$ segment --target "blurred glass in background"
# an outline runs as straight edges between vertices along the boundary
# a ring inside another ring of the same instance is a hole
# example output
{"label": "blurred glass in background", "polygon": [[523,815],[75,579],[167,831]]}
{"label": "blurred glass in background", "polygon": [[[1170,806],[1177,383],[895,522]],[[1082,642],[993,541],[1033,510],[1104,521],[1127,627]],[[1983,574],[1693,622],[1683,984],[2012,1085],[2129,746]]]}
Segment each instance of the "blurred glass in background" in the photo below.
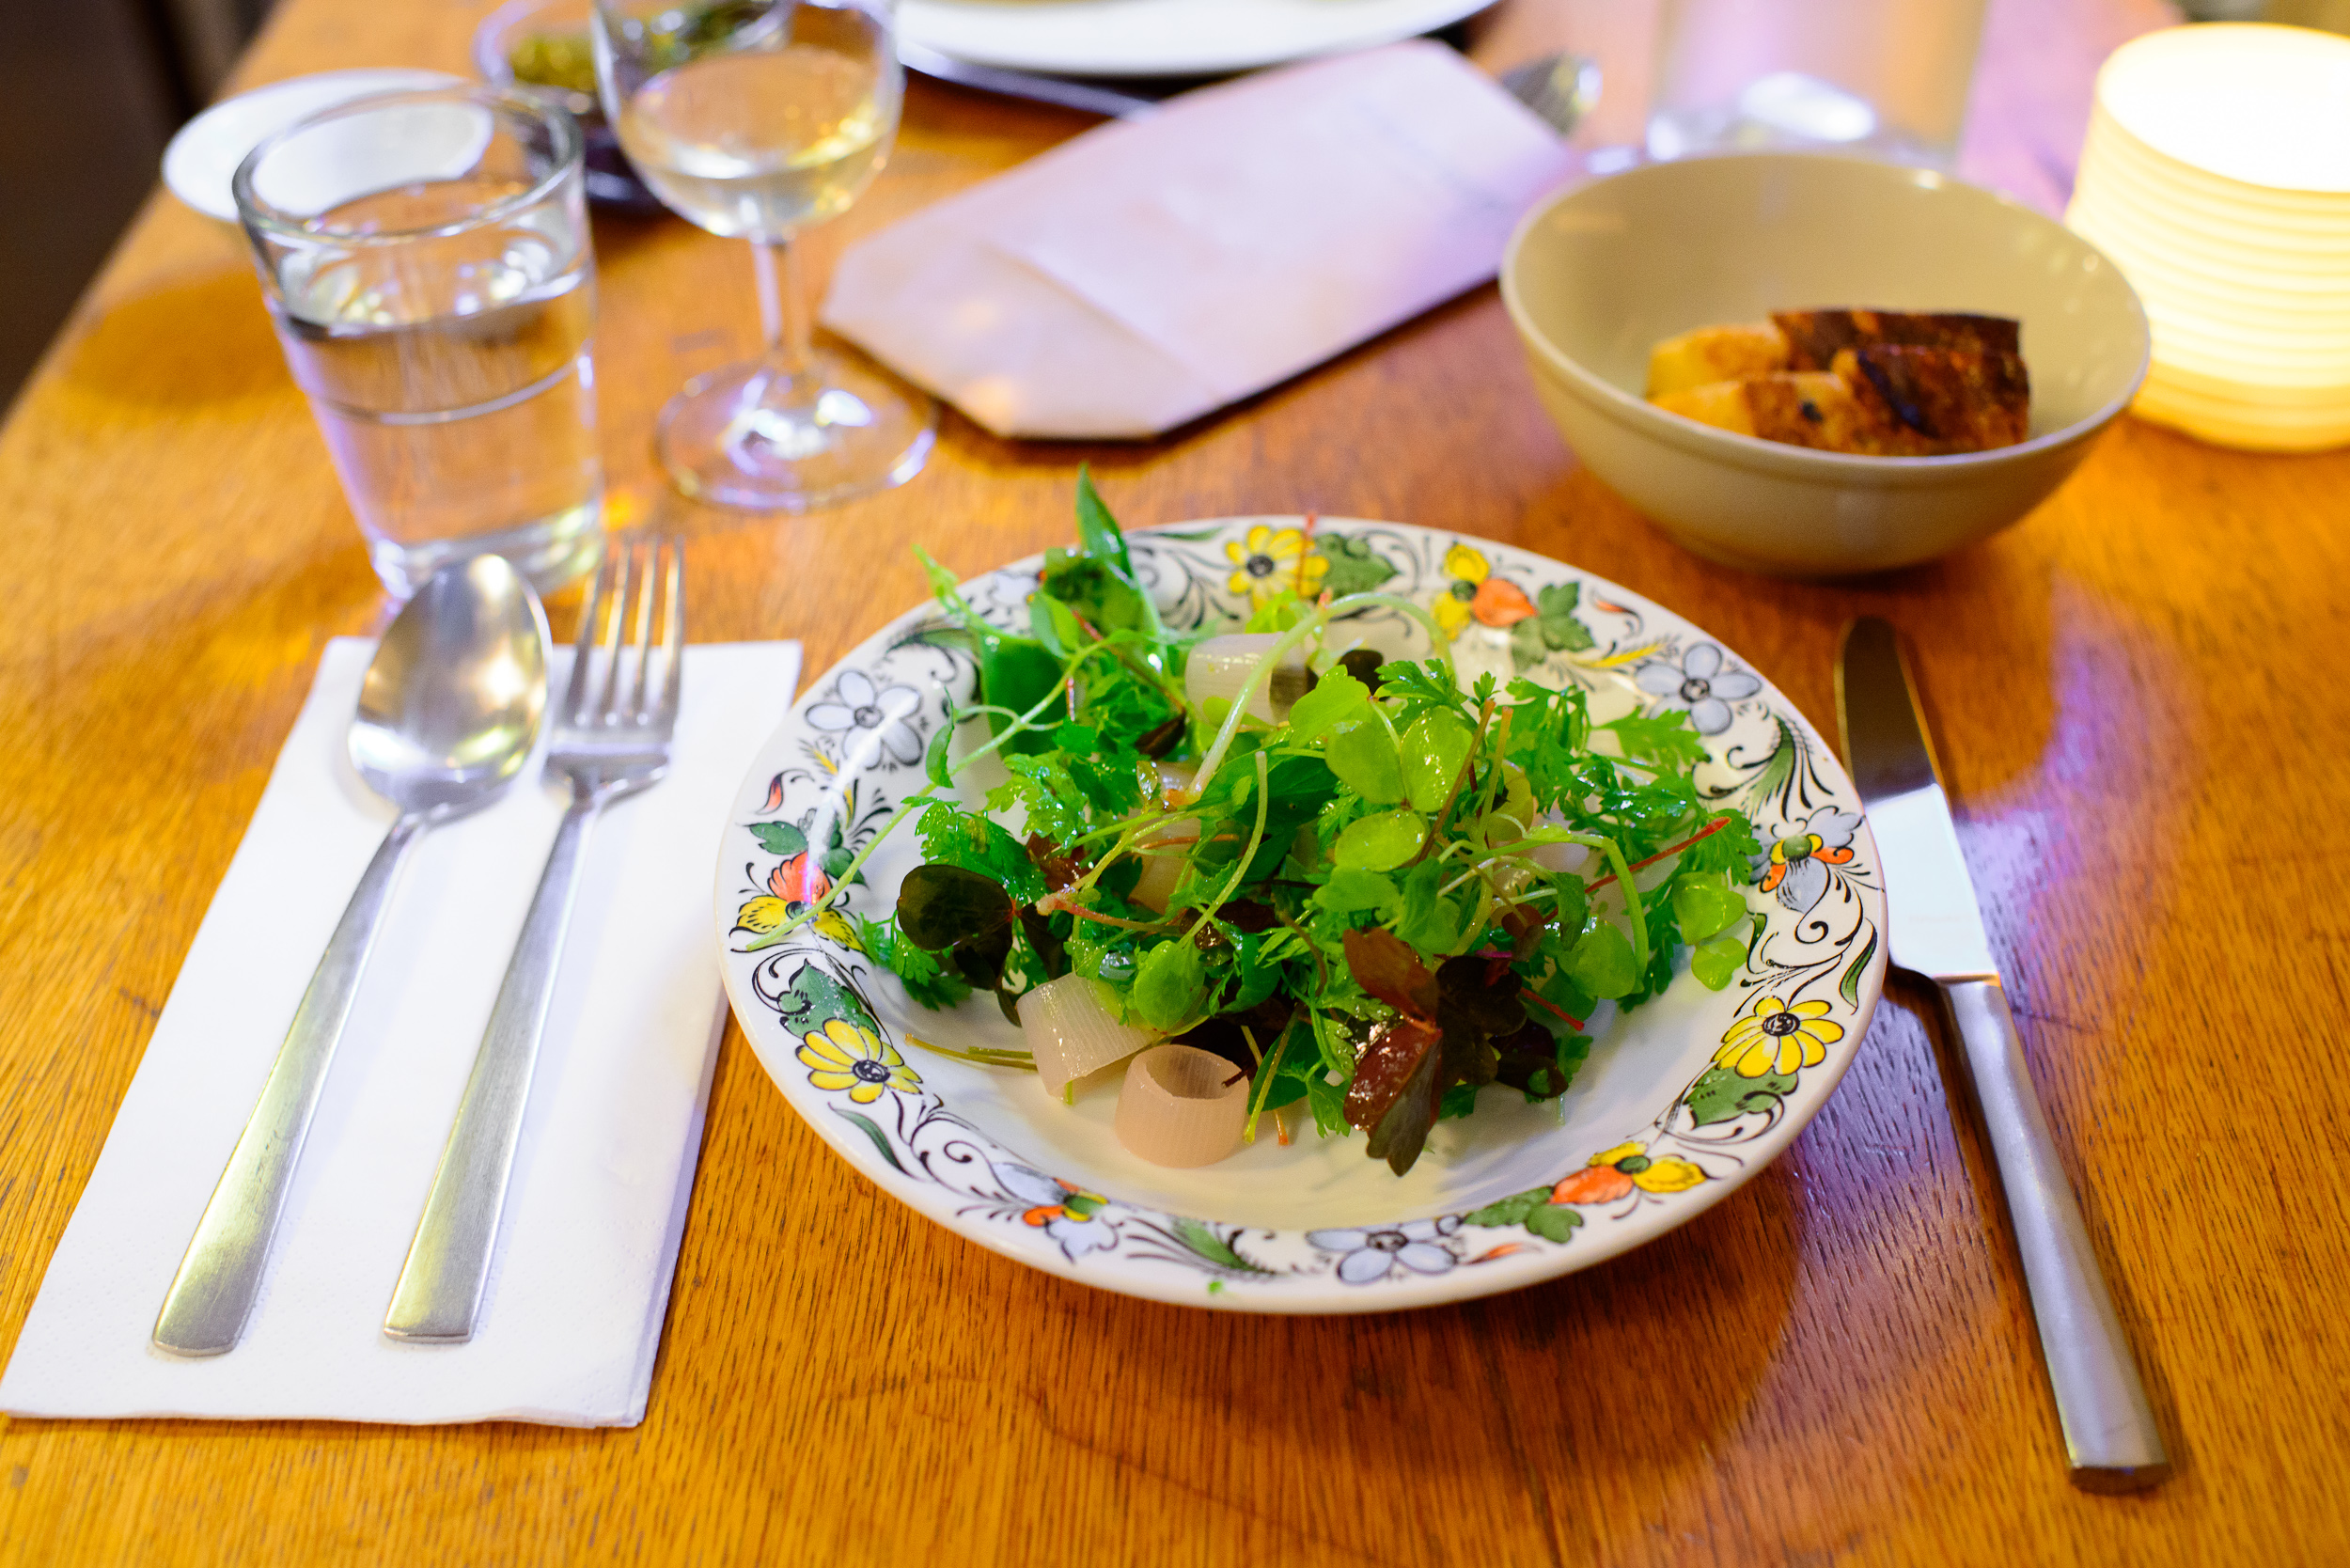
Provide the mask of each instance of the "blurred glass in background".
{"label": "blurred glass in background", "polygon": [[1647,142],[1651,157],[1668,159],[1707,152],[1794,149],[1862,151],[1902,162],[1949,168],[1956,159],[1982,26],[1985,0],[1664,0]]}

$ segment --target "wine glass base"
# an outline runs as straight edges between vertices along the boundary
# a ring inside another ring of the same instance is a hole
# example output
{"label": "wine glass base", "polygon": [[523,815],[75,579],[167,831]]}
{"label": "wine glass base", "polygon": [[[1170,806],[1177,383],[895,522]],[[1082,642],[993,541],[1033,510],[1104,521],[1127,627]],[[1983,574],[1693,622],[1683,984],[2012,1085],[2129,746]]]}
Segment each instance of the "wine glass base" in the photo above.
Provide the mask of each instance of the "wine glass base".
{"label": "wine glass base", "polygon": [[695,500],[741,510],[798,513],[822,509],[903,483],[920,470],[934,443],[938,413],[935,401],[859,362],[819,351],[800,382],[807,394],[783,400],[766,396],[772,373],[759,362],[730,366],[692,380],[663,410],[656,439],[659,455],[679,492]]}

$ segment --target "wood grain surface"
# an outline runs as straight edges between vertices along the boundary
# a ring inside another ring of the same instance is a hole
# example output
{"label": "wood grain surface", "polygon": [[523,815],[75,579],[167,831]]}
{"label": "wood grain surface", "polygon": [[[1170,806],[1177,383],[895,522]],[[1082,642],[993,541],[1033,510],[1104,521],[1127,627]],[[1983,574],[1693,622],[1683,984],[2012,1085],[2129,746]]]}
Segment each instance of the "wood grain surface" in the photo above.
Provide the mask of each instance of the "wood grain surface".
{"label": "wood grain surface", "polygon": [[[1545,1286],[1457,1308],[1340,1321],[1233,1317],[1122,1299],[1022,1269],[884,1200],[803,1126],[729,1031],[648,1419],[637,1430],[13,1420],[0,1426],[0,1560],[24,1563],[419,1562],[2332,1563],[2350,1561],[2350,914],[2331,793],[2350,758],[2350,455],[2272,459],[2220,451],[2124,418],[2067,486],[2015,530],[1939,564],[1853,587],[1792,586],[1706,566],[1670,544],[1578,467],[1538,407],[1494,291],[1480,290],[1238,409],[1146,447],[1010,445],[949,416],[931,469],[901,492],[799,521],[724,518],[664,501],[647,450],[655,410],[684,376],[751,350],[757,322],[744,250],[669,221],[600,226],[603,437],[618,483],[690,531],[697,636],[804,638],[816,671],[924,591],[910,542],[969,572],[1064,539],[1080,460],[1132,523],[1307,508],[1489,535],[1605,573],[1721,635],[1832,731],[1831,651],[1849,616],[1885,613],[1913,635],[1966,840],[2038,1081],[2180,1467],[2157,1493],[2116,1499],[2070,1488],[2005,1222],[1943,1027],[1915,986],[1896,984],[1838,1095],[1786,1155],[1718,1209],[1626,1258]],[[331,635],[376,629],[386,613],[316,432],[283,368],[238,238],[161,197],[150,204],[0,431],[0,1342],[12,1342],[187,948]],[[1996,7],[1970,168],[2038,170],[2057,195],[2098,52],[2162,14],[2112,0]],[[917,85],[898,158],[843,229],[870,228],[1083,129],[1082,118]],[[377,62],[462,67],[472,0],[287,0],[241,80]],[[1488,18],[1479,52],[1499,66],[1599,12],[1521,0]]]}

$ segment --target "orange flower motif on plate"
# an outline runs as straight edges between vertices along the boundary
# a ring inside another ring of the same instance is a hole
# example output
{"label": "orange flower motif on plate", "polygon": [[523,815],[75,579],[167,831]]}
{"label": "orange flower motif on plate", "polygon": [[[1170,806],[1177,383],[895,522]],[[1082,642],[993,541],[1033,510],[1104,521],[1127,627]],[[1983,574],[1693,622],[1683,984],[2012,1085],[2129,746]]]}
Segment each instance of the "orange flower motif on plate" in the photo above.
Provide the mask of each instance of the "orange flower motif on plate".
{"label": "orange flower motif on plate", "polygon": [[1669,1155],[1650,1158],[1644,1143],[1629,1141],[1593,1156],[1587,1167],[1560,1181],[1550,1197],[1553,1203],[1595,1204],[1609,1202],[1638,1190],[1660,1195],[1688,1190],[1708,1180],[1704,1171],[1691,1161]]}
{"label": "orange flower motif on plate", "polygon": [[1442,567],[1450,583],[1435,599],[1431,610],[1448,636],[1458,636],[1472,621],[1497,628],[1506,628],[1539,613],[1523,589],[1502,578],[1493,576],[1486,557],[1472,546],[1456,542],[1447,551]]}
{"label": "orange flower motif on plate", "polygon": [[810,855],[805,852],[782,861],[770,874],[767,885],[771,893],[791,904],[814,902],[822,898],[829,889],[830,882]]}

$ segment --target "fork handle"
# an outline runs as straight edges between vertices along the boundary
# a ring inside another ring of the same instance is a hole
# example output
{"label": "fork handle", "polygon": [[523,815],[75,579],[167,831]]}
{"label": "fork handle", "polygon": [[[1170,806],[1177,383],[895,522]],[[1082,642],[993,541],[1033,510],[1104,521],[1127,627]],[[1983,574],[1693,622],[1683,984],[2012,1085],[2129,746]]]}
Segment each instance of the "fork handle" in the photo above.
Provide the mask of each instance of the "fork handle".
{"label": "fork handle", "polygon": [[2026,1068],[2022,1046],[1999,981],[1995,978],[1940,982],[1962,1043],[2011,1217],[2075,1483],[2087,1491],[2136,1491],[2165,1480],[2171,1469],[2129,1344]]}
{"label": "fork handle", "polygon": [[238,1343],[255,1303],[301,1152],[374,943],[408,854],[430,823],[426,813],[400,816],[382,842],[351,897],[298,1008],[250,1118],[213,1191],[160,1311],[151,1338],[156,1348],[186,1357],[225,1354]]}
{"label": "fork handle", "polygon": [[494,1009],[384,1325],[387,1337],[411,1341],[464,1343],[475,1332],[547,1013],[551,1005],[588,831],[603,804],[602,795],[581,789],[562,820]]}

